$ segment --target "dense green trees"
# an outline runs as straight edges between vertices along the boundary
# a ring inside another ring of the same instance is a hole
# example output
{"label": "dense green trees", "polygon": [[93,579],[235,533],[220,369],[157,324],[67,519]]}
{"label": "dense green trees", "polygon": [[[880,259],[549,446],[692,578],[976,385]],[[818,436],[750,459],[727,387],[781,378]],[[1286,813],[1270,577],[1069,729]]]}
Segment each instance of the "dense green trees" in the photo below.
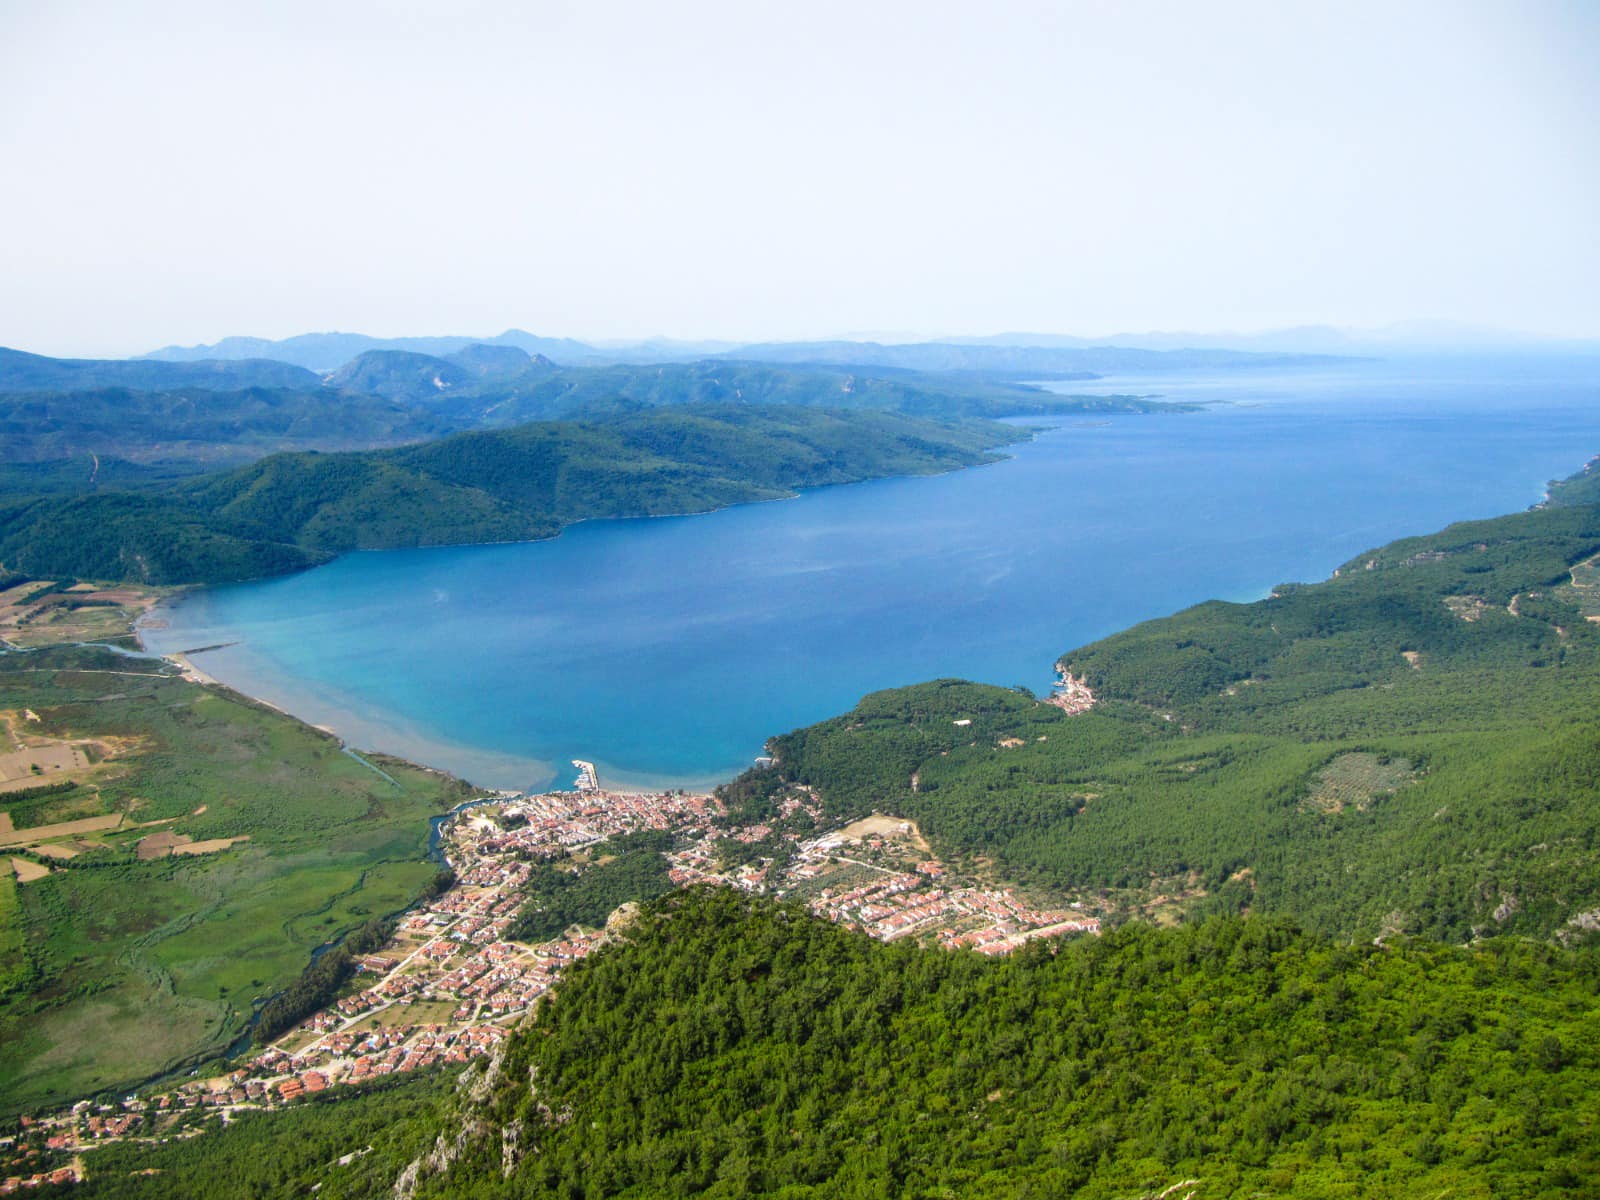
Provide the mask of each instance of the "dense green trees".
{"label": "dense green trees", "polygon": [[1595,1193],[1600,1041],[1592,1022],[1600,976],[1595,955],[1500,941],[1464,951],[1425,946],[1338,947],[1271,920],[1218,919],[1167,932],[1143,926],[996,961],[877,943],[810,918],[800,910],[719,891],[695,891],[658,902],[624,945],[585,961],[511,1045],[492,1102],[455,1113],[451,1129],[487,1122],[455,1167],[423,1178],[423,1196],[1133,1196],[1193,1178],[1197,1195],[1523,1196]]}
{"label": "dense green trees", "polygon": [[135,359],[96,360],[52,358],[0,346],[0,394],[120,388],[153,391],[193,388],[221,391],[248,388],[315,388],[321,382],[317,375],[301,367],[268,359],[212,360],[193,362],[169,362]]}
{"label": "dense green trees", "polygon": [[207,1200],[289,1200],[314,1194],[320,1197],[386,1197],[392,1194],[394,1179],[437,1129],[441,1099],[449,1093],[453,1079],[442,1071],[385,1075],[357,1090],[343,1088],[321,1093],[287,1111],[236,1114],[225,1128],[212,1127],[204,1136],[109,1145],[85,1155],[88,1179],[59,1193],[87,1200],[103,1197],[121,1200],[173,1200],[174,1196]]}
{"label": "dense green trees", "polygon": [[[317,448],[332,449],[390,445],[448,433],[455,426],[420,409],[372,396],[346,394],[319,387],[313,378],[307,387],[260,387],[214,391],[197,386],[175,391],[138,391],[125,388],[101,388],[83,391],[0,394],[0,443],[6,447],[8,463],[44,464],[65,459],[75,460],[78,488],[135,481],[113,477],[112,460],[125,459],[160,465],[184,463],[188,473],[245,462],[275,451]],[[15,475],[5,482],[22,486],[28,479]]]}
{"label": "dense green trees", "polygon": [[253,1039],[257,1045],[266,1045],[300,1021],[333,1001],[344,983],[354,975],[358,958],[379,949],[386,943],[394,924],[392,920],[375,917],[315,957],[296,980],[262,1006],[253,1031]]}
{"label": "dense green trees", "polygon": [[986,377],[972,372],[931,373],[878,366],[868,370],[812,364],[787,365],[721,360],[699,362],[553,369],[548,364],[511,381],[496,381],[455,397],[433,399],[431,406],[471,416],[475,422],[495,427],[533,420],[586,419],[601,415],[689,405],[754,405],[887,411],[932,418],[991,417],[1072,412],[1188,411],[1194,407],[1129,395],[1065,396],[1003,376]]}
{"label": "dense green trees", "polygon": [[517,941],[544,941],[556,937],[573,924],[598,928],[618,906],[630,901],[653,898],[671,890],[667,862],[661,851],[671,847],[671,835],[648,830],[613,838],[590,853],[595,862],[580,869],[568,860],[537,863],[524,890],[525,901],[507,936]]}

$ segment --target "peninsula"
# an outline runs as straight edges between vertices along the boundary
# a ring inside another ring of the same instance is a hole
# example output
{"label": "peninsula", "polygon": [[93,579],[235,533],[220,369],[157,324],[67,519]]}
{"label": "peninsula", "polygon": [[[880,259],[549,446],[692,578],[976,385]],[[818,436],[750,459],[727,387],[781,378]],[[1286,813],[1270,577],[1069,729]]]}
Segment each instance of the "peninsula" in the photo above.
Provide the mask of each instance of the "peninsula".
{"label": "peninsula", "polygon": [[1028,437],[1026,429],[980,420],[937,421],[884,412],[741,406],[688,406],[629,413],[603,420],[534,423],[500,431],[467,433],[388,451],[276,454],[245,467],[156,486],[101,486],[79,495],[22,495],[0,502],[0,559],[14,579],[72,577],[156,585],[223,583],[304,569],[351,550],[541,539],[585,519],[695,513],[739,503],[792,496],[796,490],[894,475],[927,474],[993,461],[996,449]]}

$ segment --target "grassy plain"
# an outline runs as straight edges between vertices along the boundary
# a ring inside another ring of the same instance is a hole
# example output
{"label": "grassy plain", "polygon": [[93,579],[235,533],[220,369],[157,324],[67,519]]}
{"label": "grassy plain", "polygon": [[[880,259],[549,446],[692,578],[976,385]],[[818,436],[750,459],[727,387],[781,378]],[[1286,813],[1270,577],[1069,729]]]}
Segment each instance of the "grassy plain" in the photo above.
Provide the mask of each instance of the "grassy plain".
{"label": "grassy plain", "polygon": [[0,992],[8,991],[21,982],[26,973],[26,959],[24,951],[16,875],[10,870],[0,871]]}
{"label": "grassy plain", "polygon": [[[73,647],[0,654],[0,709],[32,710],[29,736],[46,739],[105,739],[131,748],[85,792],[98,812],[123,818],[115,830],[48,841],[40,847],[55,870],[22,886],[6,871],[0,895],[0,1116],[132,1083],[221,1051],[242,1029],[254,1005],[295,979],[313,949],[371,918],[405,907],[435,871],[425,858],[428,818],[468,795],[465,783],[394,759],[380,761],[392,784],[345,753],[335,739],[234,693],[185,681],[161,660],[131,658],[95,648]],[[248,838],[207,854],[138,858],[137,844],[156,832],[209,841]],[[58,848],[78,850],[71,858],[47,853]],[[44,797],[59,808],[67,795]]]}

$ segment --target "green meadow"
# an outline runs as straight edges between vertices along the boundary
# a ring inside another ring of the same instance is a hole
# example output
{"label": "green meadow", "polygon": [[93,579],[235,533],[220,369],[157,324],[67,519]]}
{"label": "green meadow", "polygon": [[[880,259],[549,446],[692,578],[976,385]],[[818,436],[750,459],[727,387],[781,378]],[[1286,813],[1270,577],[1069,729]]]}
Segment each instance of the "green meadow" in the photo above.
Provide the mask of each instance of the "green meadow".
{"label": "green meadow", "polygon": [[[7,875],[0,890],[0,1114],[23,1112],[138,1082],[215,1056],[240,1034],[256,1006],[299,976],[313,950],[368,920],[404,908],[434,873],[426,857],[428,819],[471,793],[462,781],[395,760],[374,760],[381,772],[344,752],[336,739],[244,697],[179,679],[165,664],[79,647],[0,655],[0,711],[30,708],[41,718],[26,731],[41,738],[96,739],[117,751],[88,772],[74,811],[123,815],[117,829],[13,852],[52,868],[47,877],[20,884]],[[176,855],[138,845],[155,834],[199,843],[244,838],[208,853]]]}

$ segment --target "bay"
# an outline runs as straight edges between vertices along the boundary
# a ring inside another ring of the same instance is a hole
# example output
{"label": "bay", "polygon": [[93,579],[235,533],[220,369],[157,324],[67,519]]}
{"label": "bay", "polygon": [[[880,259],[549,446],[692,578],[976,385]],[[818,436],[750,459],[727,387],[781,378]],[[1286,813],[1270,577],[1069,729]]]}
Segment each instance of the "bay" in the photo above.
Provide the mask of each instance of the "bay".
{"label": "bay", "polygon": [[582,523],[549,542],[354,554],[302,575],[193,593],[162,611],[144,641],[161,654],[229,642],[196,662],[225,683],[336,731],[354,745],[394,752],[457,772],[482,785],[522,788],[569,784],[573,757],[594,760],[610,785],[696,786],[726,778],[748,765],[770,735],[844,711],[868,691],[949,675],[1046,690],[1056,656],[1079,644],[1208,598],[1250,601],[1284,580],[1316,580],[1364,549],[1461,519],[1496,515],[1537,502],[1547,480],[1573,472],[1600,449],[1600,361],[1516,359],[1356,363],[1328,369],[1154,376],[1057,385],[1068,392],[1136,392],[1207,403],[1204,412],[1059,420],[1000,464],[936,477],[875,481],[692,517]]}

